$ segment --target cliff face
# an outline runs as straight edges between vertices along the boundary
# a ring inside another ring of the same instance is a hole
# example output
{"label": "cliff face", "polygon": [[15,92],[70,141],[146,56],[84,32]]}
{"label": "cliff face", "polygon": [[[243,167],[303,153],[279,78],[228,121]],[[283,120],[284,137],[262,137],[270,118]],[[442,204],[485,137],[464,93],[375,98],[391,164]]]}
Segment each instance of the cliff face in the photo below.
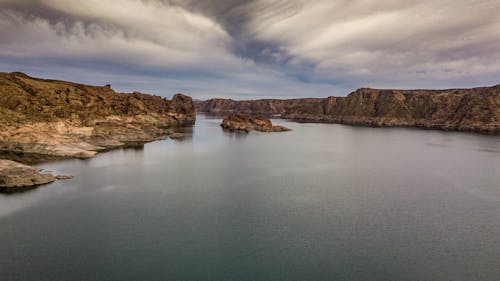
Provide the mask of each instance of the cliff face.
{"label": "cliff face", "polygon": [[57,157],[74,157],[85,158],[94,156],[98,151],[116,147],[139,144],[157,139],[171,132],[174,128],[191,124],[195,122],[195,112],[193,103],[190,97],[177,93],[172,100],[136,92],[130,94],[117,93],[108,86],[92,86],[68,82],[33,78],[21,73],[0,73],[0,157],[18,160],[28,163]]}
{"label": "cliff face", "polygon": [[254,115],[255,114],[273,115],[294,114],[300,114],[304,115],[311,114],[318,114],[323,112],[323,107],[324,99],[320,98],[314,98],[292,99],[285,100],[275,99],[268,99],[254,100],[240,101],[216,98],[208,100],[195,102],[196,111],[201,112],[206,112],[214,114],[229,114],[233,113]]}
{"label": "cliff face", "polygon": [[351,93],[346,97],[330,97],[322,99],[304,99],[276,100],[270,99],[250,101],[241,101],[214,99],[195,103],[197,111],[217,114],[238,113],[276,115],[285,118],[309,122],[326,122],[374,126],[407,126],[447,130],[468,131],[493,134],[500,134],[500,85],[492,87],[485,87],[469,89],[433,90],[383,90],[363,88]]}

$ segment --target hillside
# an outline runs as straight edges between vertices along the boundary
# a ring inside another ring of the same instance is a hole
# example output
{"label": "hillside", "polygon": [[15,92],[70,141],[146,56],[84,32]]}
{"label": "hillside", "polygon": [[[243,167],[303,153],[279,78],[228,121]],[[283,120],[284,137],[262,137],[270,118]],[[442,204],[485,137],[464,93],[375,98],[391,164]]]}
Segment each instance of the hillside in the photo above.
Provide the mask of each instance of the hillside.
{"label": "hillside", "polygon": [[136,92],[129,94],[117,93],[109,86],[92,86],[63,81],[41,79],[30,77],[22,73],[0,73],[0,151],[4,158],[15,158],[27,163],[54,157],[77,157],[84,158],[94,156],[97,151],[111,148],[137,144],[153,140],[168,134],[176,127],[193,124],[195,120],[194,106],[190,97],[178,93],[170,100],[160,97]]}

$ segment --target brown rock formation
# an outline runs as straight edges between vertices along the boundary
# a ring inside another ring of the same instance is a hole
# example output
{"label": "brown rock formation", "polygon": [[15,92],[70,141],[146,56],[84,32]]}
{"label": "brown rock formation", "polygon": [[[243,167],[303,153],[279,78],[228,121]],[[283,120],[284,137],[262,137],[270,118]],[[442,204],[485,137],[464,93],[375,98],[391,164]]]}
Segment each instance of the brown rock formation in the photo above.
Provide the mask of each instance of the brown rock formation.
{"label": "brown rock formation", "polygon": [[281,100],[271,99],[248,101],[237,101],[225,99],[213,99],[195,103],[196,111],[218,114],[236,113],[274,115],[284,118],[293,119],[306,122],[326,122],[373,126],[398,126],[448,130],[467,131],[492,134],[500,134],[500,85],[496,86],[466,89],[432,90],[382,90],[363,88],[351,93],[346,97],[335,97]]}
{"label": "brown rock formation", "polygon": [[315,114],[323,111],[322,106],[324,99],[320,98],[313,98],[291,99],[286,100],[274,99],[249,100],[243,101],[238,101],[230,99],[225,99],[216,98],[208,100],[195,102],[196,111],[201,112],[206,112],[218,115],[225,115],[234,113],[241,114],[254,115],[259,114],[268,116],[273,115],[281,115],[289,113],[305,114]]}
{"label": "brown rock formation", "polygon": [[135,92],[131,94],[115,93],[109,85],[102,87],[85,85],[62,81],[32,78],[22,73],[0,73],[0,112],[4,117],[8,117],[10,123],[22,122],[20,123],[41,121],[46,122],[65,120],[81,125],[94,125],[94,121],[109,116],[138,116],[142,115],[158,117],[162,117],[173,126],[194,121],[194,108],[190,97],[180,94],[175,95],[171,101],[161,97]]}
{"label": "brown rock formation", "polygon": [[289,131],[290,129],[282,126],[276,125],[272,125],[270,120],[260,116],[252,118],[247,115],[233,114],[223,119],[221,126],[222,128],[237,132],[249,132],[254,130],[264,132],[278,132]]}
{"label": "brown rock formation", "polygon": [[0,191],[4,191],[12,188],[16,188],[29,187],[49,183],[55,181],[56,179],[52,174],[46,173],[40,173],[39,169],[35,168],[12,161],[8,160],[4,160],[0,159]]}
{"label": "brown rock formation", "polygon": [[174,139],[179,140],[184,138],[185,136],[184,134],[176,132],[172,133],[168,136],[172,139]]}
{"label": "brown rock formation", "polygon": [[109,85],[102,87],[85,85],[62,81],[39,79],[30,77],[22,73],[0,73],[0,157],[12,159],[26,163],[30,163],[53,158],[68,157],[88,158],[93,156],[99,151],[113,148],[140,144],[157,139],[172,132],[172,128],[193,124],[195,120],[194,106],[190,97],[177,93],[171,101],[161,97],[135,92],[131,94],[116,93]]}

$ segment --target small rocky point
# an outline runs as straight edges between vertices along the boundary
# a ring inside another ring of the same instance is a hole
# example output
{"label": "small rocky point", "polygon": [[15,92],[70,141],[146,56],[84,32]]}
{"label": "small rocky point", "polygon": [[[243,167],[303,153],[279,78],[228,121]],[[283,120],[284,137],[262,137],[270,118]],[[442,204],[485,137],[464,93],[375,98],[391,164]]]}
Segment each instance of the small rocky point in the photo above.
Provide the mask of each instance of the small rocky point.
{"label": "small rocky point", "polygon": [[233,114],[225,118],[224,118],[221,124],[221,127],[228,130],[236,132],[248,132],[252,131],[269,132],[279,132],[290,131],[290,129],[282,126],[276,125],[272,125],[272,122],[268,119],[261,116],[255,117],[253,118],[247,115],[237,114]]}
{"label": "small rocky point", "polygon": [[41,170],[33,167],[29,166],[13,161],[0,159],[0,191],[1,191],[19,188],[30,187],[53,182],[57,179],[51,173],[41,173]]}

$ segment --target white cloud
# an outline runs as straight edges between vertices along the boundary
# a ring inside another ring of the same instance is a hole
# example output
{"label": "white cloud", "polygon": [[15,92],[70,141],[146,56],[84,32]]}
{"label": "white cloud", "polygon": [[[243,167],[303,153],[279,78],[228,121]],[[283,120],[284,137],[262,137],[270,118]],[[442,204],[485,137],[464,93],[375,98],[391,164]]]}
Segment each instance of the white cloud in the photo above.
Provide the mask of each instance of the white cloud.
{"label": "white cloud", "polygon": [[[256,13],[247,27],[248,32],[257,40],[272,42],[284,49],[295,58],[294,62],[309,61],[315,65],[315,72],[319,77],[364,81],[379,85],[403,84],[427,86],[420,80],[425,79],[428,87],[434,84],[451,84],[459,78],[499,77],[500,69],[500,19],[497,14],[498,2],[492,1],[304,1],[294,1],[295,7],[287,13]],[[263,9],[269,5],[269,1],[264,0],[259,3]]]}
{"label": "white cloud", "polygon": [[54,9],[74,17],[75,21],[67,22],[61,19],[55,23],[43,18],[23,15],[18,12],[6,10],[0,12],[0,27],[3,31],[3,44],[0,55],[22,57],[53,57],[102,59],[144,66],[157,67],[167,66],[172,67],[182,67],[217,63],[221,65],[237,64],[236,58],[226,51],[225,46],[231,39],[219,25],[207,17],[189,12],[180,7],[169,6],[154,2],[128,1],[113,2],[109,1],[66,1],[46,0],[42,2]]}
{"label": "white cloud", "polygon": [[[234,1],[213,0],[202,3],[188,0],[128,0],[124,1],[28,0],[22,2],[11,0],[0,0],[0,67],[8,71],[30,69],[32,74],[83,82],[102,84],[104,77],[124,91],[140,90],[158,93],[185,91],[199,97],[226,95],[251,97],[274,96],[313,96],[342,95],[361,86],[403,88],[463,87],[497,83],[500,78],[500,20],[497,14],[498,1],[446,0],[425,1],[319,0],[255,0],[234,7]],[[204,11],[209,6],[218,6],[212,12]],[[256,51],[260,57],[254,62]]]}

